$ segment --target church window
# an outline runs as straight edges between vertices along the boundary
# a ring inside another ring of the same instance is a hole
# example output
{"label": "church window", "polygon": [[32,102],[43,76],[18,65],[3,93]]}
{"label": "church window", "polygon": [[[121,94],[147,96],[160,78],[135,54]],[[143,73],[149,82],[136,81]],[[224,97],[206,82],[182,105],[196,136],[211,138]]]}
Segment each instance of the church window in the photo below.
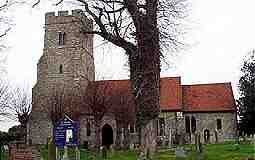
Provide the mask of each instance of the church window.
{"label": "church window", "polygon": [[164,118],[159,118],[158,121],[158,136],[164,136],[165,127],[165,123]]}
{"label": "church window", "polygon": [[65,45],[65,34],[66,36],[65,32],[58,32],[58,45],[60,46]]}
{"label": "church window", "polygon": [[190,133],[190,119],[187,115],[185,118],[185,123],[186,133]]}
{"label": "church window", "polygon": [[87,136],[90,136],[91,134],[91,127],[89,122],[87,122],[87,127],[86,125],[87,131],[86,129],[87,133]]}
{"label": "church window", "polygon": [[196,130],[196,120],[194,116],[192,116],[191,121],[191,128],[192,132],[195,132]]}
{"label": "church window", "polygon": [[63,72],[63,66],[64,65],[60,64],[59,69],[59,73],[62,74]]}
{"label": "church window", "polygon": [[217,119],[217,129],[220,130],[222,129],[222,120],[221,119]]}

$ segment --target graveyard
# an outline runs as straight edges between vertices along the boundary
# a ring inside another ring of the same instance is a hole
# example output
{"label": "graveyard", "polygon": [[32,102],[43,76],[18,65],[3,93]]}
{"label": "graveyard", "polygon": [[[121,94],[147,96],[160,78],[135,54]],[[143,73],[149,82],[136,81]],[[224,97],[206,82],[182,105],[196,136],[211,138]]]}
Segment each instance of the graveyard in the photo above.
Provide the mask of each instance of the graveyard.
{"label": "graveyard", "polygon": [[[155,158],[155,159],[162,160],[198,160],[196,159],[206,160],[254,160],[255,156],[255,144],[251,144],[251,142],[241,142],[240,144],[233,142],[226,142],[223,144],[209,144],[203,145],[203,149],[202,153],[197,152],[195,148],[195,145],[187,144],[189,145],[178,145],[172,148],[163,148],[159,150]],[[108,151],[106,160],[133,160],[138,158],[138,151],[136,150],[120,151],[115,151],[111,150],[113,151]],[[95,159],[95,156],[92,151],[89,151],[81,148],[80,151],[80,160],[91,160]],[[48,152],[45,146],[42,146],[42,153],[41,153],[44,160],[48,160],[47,158]],[[178,153],[181,154],[183,155],[176,155],[176,149],[179,148],[183,149],[184,153]]]}
{"label": "graveyard", "polygon": [[[198,153],[195,148],[195,145],[178,145],[171,148],[163,148],[159,150],[155,159],[162,160],[198,160],[196,159],[206,160],[254,160],[255,154],[255,145],[248,141],[246,142],[240,142],[240,144],[233,142],[227,142],[223,144],[209,144],[203,145],[203,149],[202,153]],[[107,157],[104,159],[111,160],[132,160],[137,159],[138,151],[136,150],[120,151],[116,151],[112,150],[107,152]],[[80,160],[95,160],[95,154],[91,151],[84,149],[81,147],[79,148],[80,154]],[[40,150],[41,156],[43,160],[48,160],[48,152],[47,145],[42,145]],[[2,148],[1,160],[8,160],[8,152]],[[185,153],[177,153],[180,155],[176,155],[176,150],[177,148],[181,149]],[[62,155],[65,152],[62,150]]]}

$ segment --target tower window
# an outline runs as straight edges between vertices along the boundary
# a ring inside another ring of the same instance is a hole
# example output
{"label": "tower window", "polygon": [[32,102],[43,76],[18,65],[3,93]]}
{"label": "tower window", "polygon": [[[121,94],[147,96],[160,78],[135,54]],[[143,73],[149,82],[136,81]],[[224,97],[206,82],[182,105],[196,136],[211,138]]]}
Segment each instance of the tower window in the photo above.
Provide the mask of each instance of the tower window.
{"label": "tower window", "polygon": [[217,129],[220,130],[222,129],[222,120],[221,119],[217,119]]}
{"label": "tower window", "polygon": [[59,73],[62,74],[63,72],[63,66],[64,65],[60,64],[59,69]]}
{"label": "tower window", "polygon": [[65,32],[58,32],[58,45],[60,46],[65,45]]}

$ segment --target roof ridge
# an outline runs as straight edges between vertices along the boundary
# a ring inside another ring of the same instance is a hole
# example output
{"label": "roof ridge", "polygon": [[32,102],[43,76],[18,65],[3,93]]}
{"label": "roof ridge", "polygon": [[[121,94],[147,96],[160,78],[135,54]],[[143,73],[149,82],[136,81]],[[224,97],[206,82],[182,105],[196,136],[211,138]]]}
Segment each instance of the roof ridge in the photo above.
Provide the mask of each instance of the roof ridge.
{"label": "roof ridge", "polygon": [[193,86],[206,85],[210,85],[223,84],[231,84],[231,82],[218,82],[214,83],[204,83],[194,84],[190,84],[180,85],[183,86]]}

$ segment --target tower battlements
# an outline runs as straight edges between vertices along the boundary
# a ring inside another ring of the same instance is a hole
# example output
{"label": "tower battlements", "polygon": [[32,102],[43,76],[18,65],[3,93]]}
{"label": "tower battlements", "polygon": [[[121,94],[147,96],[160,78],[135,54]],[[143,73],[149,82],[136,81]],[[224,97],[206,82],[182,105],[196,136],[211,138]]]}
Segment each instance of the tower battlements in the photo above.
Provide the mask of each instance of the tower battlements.
{"label": "tower battlements", "polygon": [[91,24],[92,26],[92,20],[88,19],[85,15],[84,11],[81,10],[81,9],[78,9],[69,11],[68,10],[64,11],[52,12],[47,12],[45,15],[45,25],[53,24],[58,23],[66,23],[71,22],[78,21],[82,20],[83,21],[85,20],[87,24]]}

